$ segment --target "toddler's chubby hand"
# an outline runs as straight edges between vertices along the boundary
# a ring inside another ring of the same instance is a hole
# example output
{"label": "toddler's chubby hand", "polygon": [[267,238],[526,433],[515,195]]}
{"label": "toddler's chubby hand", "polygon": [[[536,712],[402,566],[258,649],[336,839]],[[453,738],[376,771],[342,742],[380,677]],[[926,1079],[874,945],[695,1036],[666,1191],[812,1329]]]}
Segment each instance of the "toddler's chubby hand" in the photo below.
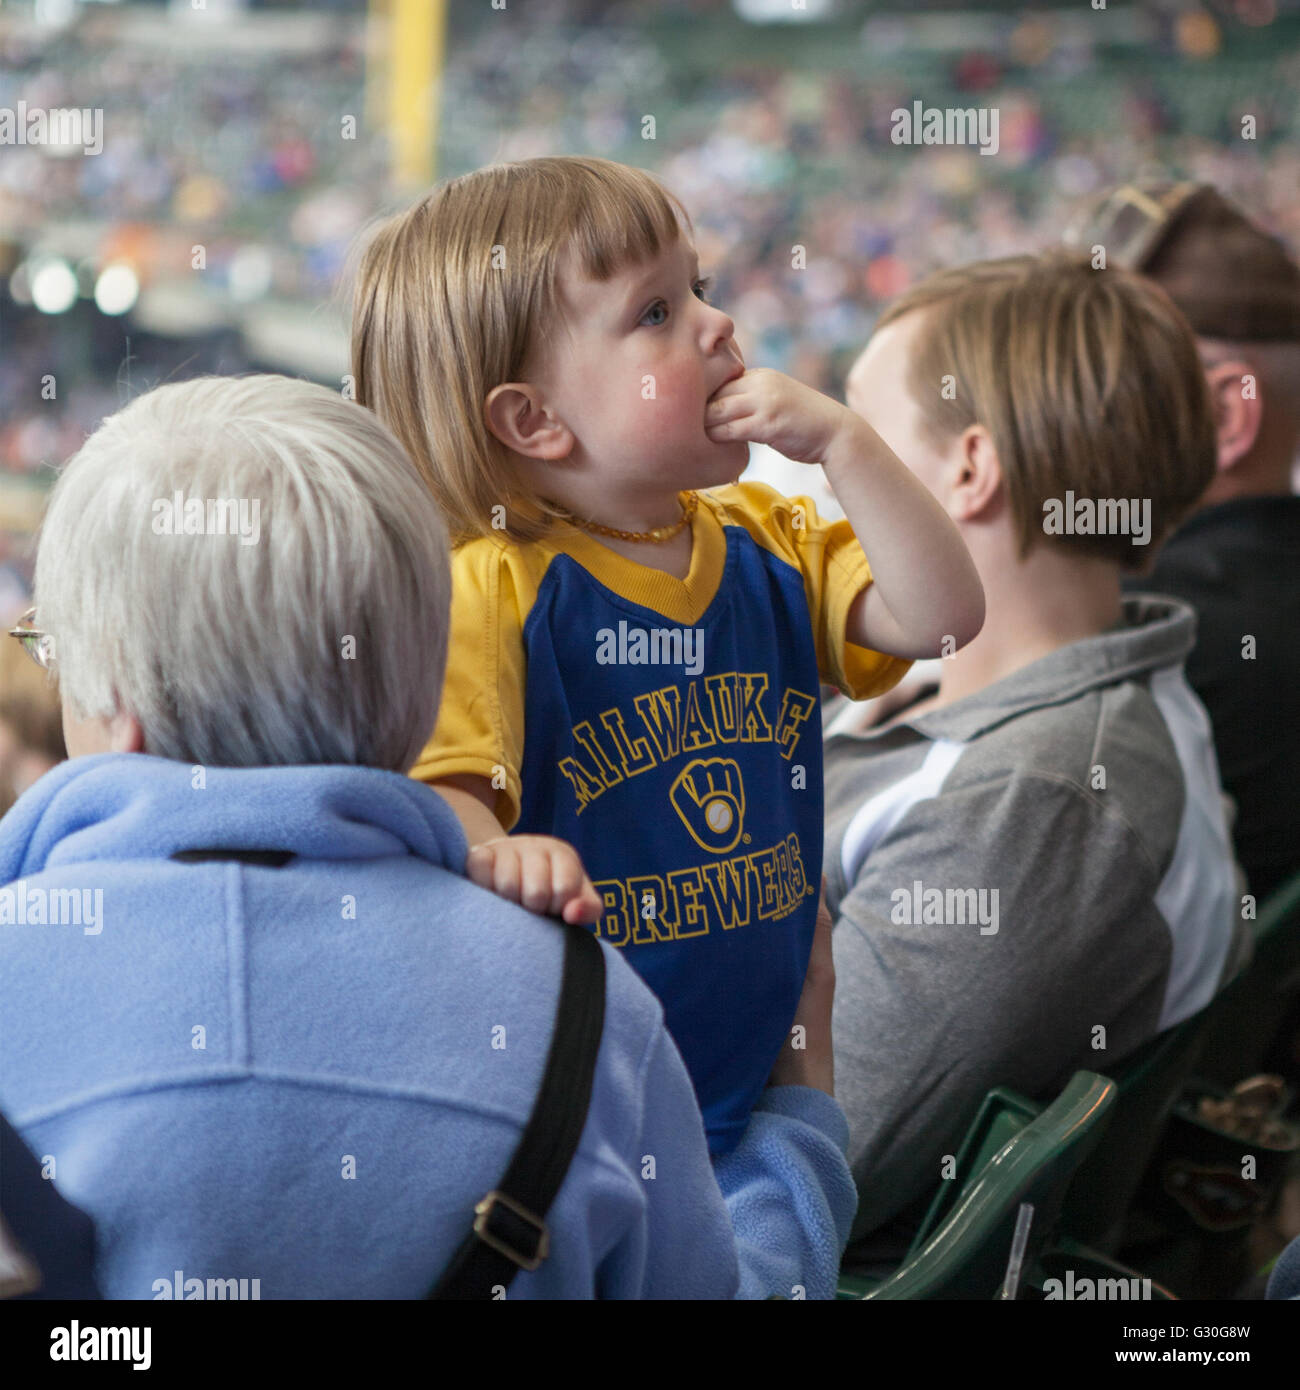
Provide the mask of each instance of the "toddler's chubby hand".
{"label": "toddler's chubby hand", "polygon": [[466,862],[466,874],[474,883],[532,911],[563,918],[568,923],[592,925],[603,915],[603,904],[586,873],[576,850],[570,844],[552,836],[526,834],[493,838],[470,847]]}
{"label": "toddler's chubby hand", "polygon": [[716,444],[738,440],[766,444],[795,462],[822,463],[831,442],[847,421],[853,418],[844,405],[774,369],[747,369],[744,374],[720,388],[706,404],[705,433]]}

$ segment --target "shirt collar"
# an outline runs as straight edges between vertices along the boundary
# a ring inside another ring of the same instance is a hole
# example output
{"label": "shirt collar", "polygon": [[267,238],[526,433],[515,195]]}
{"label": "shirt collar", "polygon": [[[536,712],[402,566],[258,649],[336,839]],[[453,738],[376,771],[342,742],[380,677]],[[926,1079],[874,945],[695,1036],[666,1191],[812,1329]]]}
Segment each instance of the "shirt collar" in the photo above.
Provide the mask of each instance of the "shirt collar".
{"label": "shirt collar", "polygon": [[1091,689],[1111,685],[1184,661],[1195,643],[1196,617],[1194,610],[1184,603],[1159,595],[1139,594],[1123,598],[1121,622],[1102,634],[1065,645],[991,685],[960,700],[910,719],[904,714],[884,727],[859,733],[841,732],[828,734],[828,742],[839,737],[860,740],[882,740],[906,728],[926,739],[968,742],[1003,723],[1035,709],[1068,702]]}

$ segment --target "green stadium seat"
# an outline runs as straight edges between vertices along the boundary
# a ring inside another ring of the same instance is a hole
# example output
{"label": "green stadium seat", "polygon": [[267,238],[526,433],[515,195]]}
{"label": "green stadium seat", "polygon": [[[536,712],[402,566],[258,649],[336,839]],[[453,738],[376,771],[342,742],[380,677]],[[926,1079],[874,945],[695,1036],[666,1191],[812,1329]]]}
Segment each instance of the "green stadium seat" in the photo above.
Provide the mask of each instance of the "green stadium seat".
{"label": "green stadium seat", "polygon": [[[1172,1110],[1194,1072],[1228,1086],[1259,1070],[1281,1023],[1300,996],[1300,879],[1297,875],[1264,905],[1257,923],[1254,961],[1207,1009],[1153,1039],[1108,1073],[1119,1089],[1104,1135],[1078,1172],[1063,1204],[1061,1229],[1067,1236],[1099,1252],[1113,1253],[1121,1244],[1126,1216]],[[907,1256],[914,1256],[954,1205],[963,1187],[999,1145],[1041,1111],[1042,1105],[1003,1087],[988,1093],[958,1152],[955,1178],[940,1185]]]}
{"label": "green stadium seat", "polygon": [[1096,1142],[1116,1096],[1116,1084],[1096,1074],[1078,1071],[1055,1102],[1029,1116],[1021,1099],[1008,1092],[989,1093],[958,1157],[975,1166],[973,1181],[952,1180],[947,1186],[961,1191],[951,1211],[891,1276],[880,1282],[861,1275],[841,1275],[838,1296],[844,1299],[984,1299],[997,1297],[1004,1278],[1020,1204],[1031,1203],[1035,1209],[1024,1260],[1025,1280],[1032,1286],[1042,1284],[1041,1257],[1053,1236],[1064,1195],[1078,1167]]}
{"label": "green stadium seat", "polygon": [[[1145,1044],[1110,1075],[1116,1086],[1115,1100],[1097,1145],[1080,1165],[1062,1206],[1061,1228],[1069,1237],[1100,1252],[1111,1252],[1119,1245],[1125,1217],[1172,1109],[1195,1065],[1209,1011],[1204,1011]],[[971,1180],[1001,1146],[1043,1112],[1043,1105],[1003,1086],[988,1092],[957,1153],[954,1177],[941,1184],[917,1232],[907,1258],[914,1257],[949,1214]]]}
{"label": "green stadium seat", "polygon": [[1214,1004],[1197,1072],[1207,1079],[1229,1088],[1241,1080],[1264,1070],[1271,1052],[1279,1040],[1279,1032],[1300,999],[1300,872],[1288,880],[1262,905],[1255,926],[1254,959]]}
{"label": "green stadium seat", "polygon": [[1109,1073],[1119,1089],[1105,1134],[1075,1177],[1063,1205],[1061,1228],[1072,1239],[1110,1254],[1122,1243],[1125,1219],[1173,1108],[1196,1067],[1213,1006],[1157,1036]]}

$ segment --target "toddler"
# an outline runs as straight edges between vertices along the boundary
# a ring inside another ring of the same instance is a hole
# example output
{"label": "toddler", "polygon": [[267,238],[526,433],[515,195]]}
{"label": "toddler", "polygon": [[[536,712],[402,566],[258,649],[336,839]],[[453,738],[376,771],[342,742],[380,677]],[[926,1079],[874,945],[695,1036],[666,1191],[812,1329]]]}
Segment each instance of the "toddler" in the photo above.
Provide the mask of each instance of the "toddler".
{"label": "toddler", "polygon": [[[655,990],[696,1088],[715,1156],[738,1141],[792,1024],[813,937],[823,836],[820,681],[861,700],[891,688],[914,659],[953,653],[981,628],[984,596],[969,556],[946,513],[864,420],[829,398],[773,370],[746,370],[729,316],[709,302],[685,209],[648,173],[601,159],[560,157],[490,167],[446,183],[380,229],[363,254],[356,292],[352,360],[359,400],[376,411],[405,444],[446,512],[455,543],[449,668],[436,731],[412,775],[437,787],[459,816],[470,844],[469,876],[528,907],[593,924]],[[739,480],[752,441],[824,469],[848,519],[827,524],[810,501]]]}

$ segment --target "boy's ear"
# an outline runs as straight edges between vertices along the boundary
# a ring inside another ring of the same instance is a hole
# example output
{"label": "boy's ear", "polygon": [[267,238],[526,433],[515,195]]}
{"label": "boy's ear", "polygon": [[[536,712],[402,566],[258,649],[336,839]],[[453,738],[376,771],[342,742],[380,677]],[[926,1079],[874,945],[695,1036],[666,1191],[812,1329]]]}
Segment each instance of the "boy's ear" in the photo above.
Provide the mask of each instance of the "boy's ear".
{"label": "boy's ear", "polygon": [[485,420],[493,435],[515,453],[528,457],[546,460],[561,460],[569,456],[576,442],[573,432],[547,407],[541,391],[535,386],[525,383],[506,383],[494,387],[485,399]]}
{"label": "boy's ear", "polygon": [[1000,463],[992,438],[983,426],[974,423],[964,430],[959,441],[959,454],[949,487],[948,510],[955,520],[974,520],[988,512],[1001,493],[1003,480]]}

